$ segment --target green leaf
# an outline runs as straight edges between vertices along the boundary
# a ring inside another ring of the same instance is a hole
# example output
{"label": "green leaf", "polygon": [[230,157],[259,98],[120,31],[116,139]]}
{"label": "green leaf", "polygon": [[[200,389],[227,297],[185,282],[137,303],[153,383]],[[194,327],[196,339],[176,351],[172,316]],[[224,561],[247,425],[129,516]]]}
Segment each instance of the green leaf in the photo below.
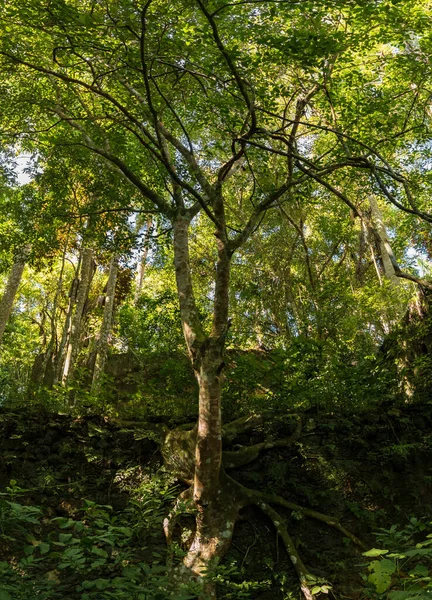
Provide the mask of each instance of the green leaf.
{"label": "green leaf", "polygon": [[95,581],[96,587],[99,590],[103,590],[109,587],[110,587],[111,583],[109,580],[103,579],[98,579]]}
{"label": "green leaf", "polygon": [[97,568],[106,564],[106,559],[102,558],[101,558],[92,562],[90,566],[91,566],[91,569],[93,569]]}
{"label": "green leaf", "polygon": [[35,546],[31,545],[30,546],[26,546],[24,549],[24,553],[26,556],[30,556],[34,552],[35,548]]}
{"label": "green leaf", "polygon": [[405,553],[406,557],[423,556],[432,554],[432,548],[414,548],[414,549],[406,551]]}
{"label": "green leaf", "polygon": [[377,571],[372,573],[372,574],[368,576],[368,581],[374,585],[377,593],[382,593],[386,591],[390,587],[391,583],[391,576],[386,572]]}
{"label": "green leaf", "polygon": [[429,575],[429,571],[427,567],[425,565],[421,564],[417,564],[414,569],[413,569],[409,571],[409,575],[417,575],[426,577]]}
{"label": "green leaf", "polygon": [[38,547],[41,554],[43,555],[48,553],[50,549],[50,544],[43,542],[38,546]]}
{"label": "green leaf", "polygon": [[108,553],[104,550],[95,546],[93,546],[91,550],[92,553],[102,557],[105,558],[109,557],[108,556]]}
{"label": "green leaf", "polygon": [[362,553],[363,556],[372,557],[374,557],[384,555],[386,554],[390,551],[383,549],[378,549],[374,548],[366,552]]}

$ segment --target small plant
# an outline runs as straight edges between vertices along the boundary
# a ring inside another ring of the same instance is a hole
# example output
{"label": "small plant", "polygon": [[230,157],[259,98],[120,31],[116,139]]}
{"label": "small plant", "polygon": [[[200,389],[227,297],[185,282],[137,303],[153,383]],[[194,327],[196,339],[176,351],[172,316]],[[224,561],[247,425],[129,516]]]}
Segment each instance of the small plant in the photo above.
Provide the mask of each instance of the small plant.
{"label": "small plant", "polygon": [[[159,554],[146,547],[146,540],[155,522],[147,511],[152,507],[148,497],[143,503],[137,500],[131,502],[124,512],[116,514],[110,505],[101,505],[86,499],[79,518],[57,517],[49,519],[45,518],[41,509],[33,506],[25,506],[0,497],[0,537],[14,546],[16,556],[13,563],[0,562],[0,600],[25,600],[36,597],[42,600],[60,600],[66,598],[77,600],[165,600],[168,596],[174,600],[188,600],[194,597],[186,590],[177,590],[172,594],[163,559]],[[159,503],[166,502],[172,491],[161,488]],[[16,495],[18,490],[12,481],[6,494]],[[151,565],[144,561],[142,557],[151,555]]]}
{"label": "small plant", "polygon": [[390,529],[381,529],[375,534],[380,546],[362,554],[371,559],[367,567],[369,573],[366,577],[367,583],[366,591],[369,598],[375,598],[393,600],[425,600],[430,598],[432,594],[432,522],[428,522],[412,517],[409,522],[403,529],[394,524]]}
{"label": "small plant", "polygon": [[[29,526],[38,524],[43,512],[39,508],[31,506],[26,506],[3,498],[8,494],[2,494],[0,497],[0,538],[7,539],[11,541],[15,541],[15,536],[21,534],[25,534]],[[6,488],[9,494],[14,498],[22,490],[16,485],[16,481],[11,480],[10,487]]]}
{"label": "small plant", "polygon": [[244,570],[234,561],[229,562],[231,563],[218,565],[215,570],[215,572],[211,574],[219,589],[222,593],[224,600],[245,600],[256,597],[254,593],[265,590],[270,588],[271,584],[270,580],[264,581],[244,580]]}

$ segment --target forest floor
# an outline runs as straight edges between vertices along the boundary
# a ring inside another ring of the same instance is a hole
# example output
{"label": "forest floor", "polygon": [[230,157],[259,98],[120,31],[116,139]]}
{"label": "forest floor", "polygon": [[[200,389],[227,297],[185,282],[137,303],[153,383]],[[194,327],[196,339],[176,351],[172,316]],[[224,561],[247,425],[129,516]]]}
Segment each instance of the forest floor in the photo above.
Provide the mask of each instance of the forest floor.
{"label": "forest floor", "polygon": [[[138,428],[97,416],[80,417],[54,414],[34,408],[0,411],[0,600],[61,599],[105,600],[109,598],[163,599],[165,551],[162,522],[179,490],[179,484],[163,469],[157,444]],[[414,518],[432,521],[432,404],[407,404],[396,407],[386,404],[357,414],[311,410],[303,413],[303,433],[295,445],[263,453],[255,462],[235,471],[236,480],[250,488],[270,492],[302,505],[334,516],[370,548],[378,546],[373,532],[400,524],[402,528]],[[217,577],[220,598],[284,599],[299,597],[295,572],[271,524],[257,510],[249,509],[236,528],[233,543]],[[334,598],[353,599],[368,596],[365,585],[366,559],[352,543],[336,530],[294,512],[285,511],[288,527],[303,561],[320,582],[330,581]],[[187,544],[193,520],[185,519],[177,532],[178,558]],[[259,429],[234,441],[238,446],[259,442],[263,434]],[[179,594],[178,598],[194,597]]]}

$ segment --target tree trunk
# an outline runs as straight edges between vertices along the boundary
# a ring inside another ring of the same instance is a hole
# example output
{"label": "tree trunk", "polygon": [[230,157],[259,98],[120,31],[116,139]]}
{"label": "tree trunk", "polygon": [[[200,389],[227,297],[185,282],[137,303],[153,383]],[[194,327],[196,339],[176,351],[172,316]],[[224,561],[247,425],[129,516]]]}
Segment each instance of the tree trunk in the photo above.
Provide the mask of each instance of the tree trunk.
{"label": "tree trunk", "polygon": [[228,325],[228,290],[230,271],[230,255],[224,229],[222,224],[216,232],[218,253],[212,329],[209,335],[205,333],[201,325],[193,291],[188,246],[188,232],[190,220],[187,216],[178,216],[174,221],[174,258],[182,324],[188,350],[199,386],[199,412],[196,433],[195,459],[193,481],[193,502],[197,511],[195,536],[183,563],[183,568],[202,584],[202,598],[215,598],[214,586],[205,574],[211,566],[215,565],[227,550],[232,536],[235,519],[233,515],[237,509],[223,493],[224,488],[221,484],[222,442],[221,401],[223,378],[223,355]]}
{"label": "tree trunk", "polygon": [[75,312],[71,320],[71,326],[65,361],[63,369],[62,382],[64,385],[72,377],[76,359],[78,354],[82,315],[88,295],[93,272],[93,251],[87,247],[82,250],[81,277],[78,286],[76,305]]}
{"label": "tree trunk", "polygon": [[115,291],[118,269],[117,262],[117,258],[113,257],[110,264],[104,307],[103,318],[96,349],[96,357],[92,383],[92,392],[96,392],[99,387],[101,376],[103,373],[108,352],[108,343],[112,325]]}
{"label": "tree trunk", "polygon": [[148,244],[150,236],[151,228],[152,224],[152,220],[148,219],[146,226],[146,230],[143,242],[143,247],[142,252],[138,260],[137,275],[136,287],[134,299],[134,304],[136,305],[139,299],[141,294],[148,252]]}
{"label": "tree trunk", "polygon": [[57,380],[57,360],[59,353],[57,318],[59,300],[63,287],[63,281],[68,243],[68,237],[67,237],[64,248],[60,272],[52,307],[51,330],[50,340],[46,351],[41,372],[41,380],[44,385],[51,387]]}
{"label": "tree trunk", "polygon": [[400,280],[396,273],[394,266],[395,257],[392,250],[383,219],[382,214],[375,197],[371,195],[369,198],[370,207],[371,205],[372,216],[375,226],[375,230],[379,239],[379,244],[382,263],[385,276],[393,286],[400,286]]}
{"label": "tree trunk", "polygon": [[77,272],[80,266],[79,263],[69,290],[69,300],[64,322],[62,335],[57,354],[55,358],[55,365],[54,369],[55,373],[54,382],[53,382],[55,386],[62,377],[68,339],[70,335],[70,330],[73,311],[73,308],[76,302],[79,281],[77,276]]}
{"label": "tree trunk", "polygon": [[4,293],[0,301],[0,344],[9,318],[11,313],[15,297],[21,281],[26,260],[30,247],[25,247],[22,251],[17,254],[8,279]]}

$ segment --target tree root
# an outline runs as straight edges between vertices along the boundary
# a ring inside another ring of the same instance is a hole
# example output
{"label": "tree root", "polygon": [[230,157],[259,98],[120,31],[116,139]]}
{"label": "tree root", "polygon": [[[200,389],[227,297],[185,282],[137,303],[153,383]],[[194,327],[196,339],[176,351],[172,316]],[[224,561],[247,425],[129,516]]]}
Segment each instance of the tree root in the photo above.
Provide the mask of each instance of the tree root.
{"label": "tree root", "polygon": [[237,494],[243,497],[243,506],[254,504],[265,514],[270,518],[282,540],[298,576],[302,593],[306,600],[313,600],[314,597],[310,589],[308,582],[312,577],[305,566],[301,559],[289,534],[283,519],[276,510],[270,504],[275,504],[323,522],[336,529],[362,549],[367,549],[363,542],[332,517],[314,510],[306,508],[288,501],[281,497],[275,494],[270,494],[247,488],[231,479],[227,476],[237,488]]}
{"label": "tree root", "polygon": [[308,582],[308,575],[310,578],[310,574],[301,559],[290,536],[281,516],[268,504],[264,502],[260,502],[258,505],[262,512],[268,516],[271,520],[282,540],[299,579],[302,593],[306,600],[313,600],[314,596],[311,591]]}
{"label": "tree root", "polygon": [[267,441],[256,444],[252,446],[246,446],[236,451],[223,451],[223,457],[224,467],[227,469],[232,469],[247,465],[256,459],[262,451],[275,448],[288,447],[297,441],[301,434],[302,428],[302,422],[299,417],[298,420],[295,432],[289,437],[272,441]]}
{"label": "tree root", "polygon": [[341,532],[346,537],[363,550],[367,550],[368,547],[356,536],[337,521],[337,520],[330,516],[311,509],[309,509],[288,501],[277,495],[269,494],[258,492],[261,496],[261,499],[272,504],[276,504],[280,506],[284,507],[325,523]]}
{"label": "tree root", "polygon": [[163,529],[165,534],[167,546],[167,556],[166,563],[169,570],[171,570],[173,566],[173,560],[174,556],[173,547],[173,535],[174,529],[179,519],[182,514],[193,514],[195,510],[192,504],[193,494],[193,488],[188,488],[181,493],[177,498],[172,510],[168,516],[163,520]]}
{"label": "tree root", "polygon": [[270,494],[256,490],[252,490],[243,486],[241,486],[244,497],[247,499],[247,504],[254,504],[260,506],[260,503],[264,502],[270,504],[275,504],[287,508],[292,511],[298,512],[313,519],[323,522],[336,529],[349,539],[355,544],[363,550],[367,550],[367,546],[356,536],[342,525],[335,518],[315,510],[303,507],[299,505],[286,500],[282,497],[275,494]]}
{"label": "tree root", "polygon": [[259,414],[254,414],[242,417],[224,425],[222,429],[222,436],[225,443],[233,441],[237,435],[258,427],[268,421],[273,420],[278,416],[272,411],[265,411]]}
{"label": "tree root", "polygon": [[[194,502],[193,487],[195,463],[196,427],[189,429],[177,429],[166,432],[161,447],[161,451],[165,465],[180,480],[188,484],[188,488],[179,495],[169,515],[163,523],[167,544],[167,566],[172,576],[173,584],[178,586],[192,582],[199,587],[198,597],[202,600],[216,599],[216,584],[211,574],[225,555],[231,542],[235,524],[239,517],[240,510],[249,505],[255,505],[270,519],[282,541],[299,579],[302,593],[305,600],[314,600],[312,590],[314,578],[301,559],[290,536],[284,519],[272,505],[276,505],[322,522],[334,528],[360,548],[366,549],[364,543],[341,524],[337,519],[312,509],[306,508],[289,501],[278,495],[249,489],[240,484],[227,474],[225,469],[235,468],[248,464],[257,458],[263,450],[286,447],[296,442],[301,435],[302,423],[299,416],[293,435],[283,439],[269,440],[250,446],[241,447],[236,451],[223,451],[223,464],[219,476],[219,486],[214,498],[210,503],[204,506]],[[181,564],[175,564],[173,534],[180,515],[194,514],[196,528],[188,551]],[[223,430],[223,441],[228,445],[241,433],[253,429],[274,418],[274,414],[265,413],[241,418],[226,425]]]}

